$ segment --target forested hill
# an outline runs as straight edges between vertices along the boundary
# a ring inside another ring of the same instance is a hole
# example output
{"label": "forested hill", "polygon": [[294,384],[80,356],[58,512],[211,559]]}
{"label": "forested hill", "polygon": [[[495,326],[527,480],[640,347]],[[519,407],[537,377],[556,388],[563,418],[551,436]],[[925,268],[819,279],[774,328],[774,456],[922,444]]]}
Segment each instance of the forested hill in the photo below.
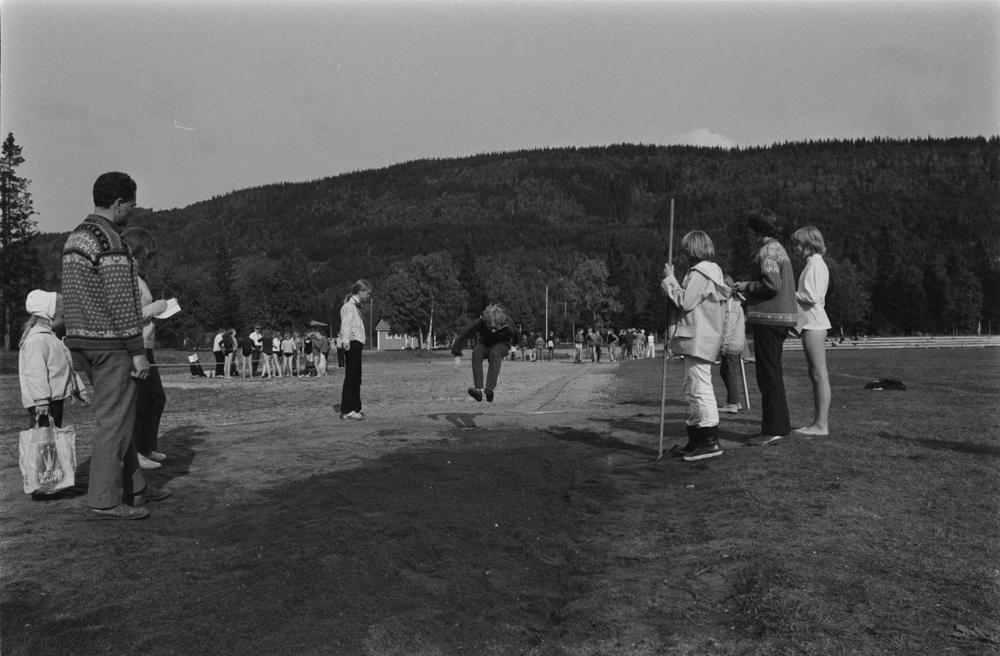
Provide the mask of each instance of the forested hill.
{"label": "forested hill", "polygon": [[[861,315],[840,320],[866,332],[973,330],[980,319],[1000,321],[996,256],[1000,255],[1000,137],[954,139],[823,141],[740,149],[632,145],[523,151],[441,160],[424,160],[302,183],[284,183],[238,191],[181,209],[143,215],[134,220],[157,235],[164,266],[186,274],[218,268],[218,245],[227,244],[233,261],[263,256],[277,261],[293,252],[318,292],[334,304],[353,280],[366,276],[378,286],[397,265],[404,266],[415,256],[445,251],[458,268],[467,242],[475,254],[475,267],[491,295],[509,296],[512,284],[532,298],[524,310],[537,314],[547,283],[554,301],[584,259],[604,260],[624,305],[622,321],[650,319],[650,301],[667,255],[671,198],[675,200],[675,251],[684,232],[702,228],[715,240],[720,266],[739,280],[752,257],[743,217],[755,205],[771,209],[792,229],[815,224],[825,235],[840,304],[860,306]],[[164,284],[180,278],[161,272]]]}

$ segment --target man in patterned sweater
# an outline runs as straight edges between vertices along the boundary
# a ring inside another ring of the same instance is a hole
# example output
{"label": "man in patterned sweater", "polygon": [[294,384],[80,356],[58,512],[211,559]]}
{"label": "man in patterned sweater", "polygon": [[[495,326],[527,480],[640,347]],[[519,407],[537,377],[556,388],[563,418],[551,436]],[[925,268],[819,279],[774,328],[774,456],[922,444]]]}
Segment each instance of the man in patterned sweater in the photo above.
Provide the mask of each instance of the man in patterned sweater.
{"label": "man in patterned sweater", "polygon": [[132,438],[137,392],[136,380],[148,376],[149,364],[144,355],[141,305],[136,264],[129,248],[120,235],[134,209],[136,201],[136,183],[125,173],[111,172],[100,175],[93,187],[94,211],[69,235],[63,250],[62,288],[66,322],[66,345],[70,348],[77,368],[87,372],[94,389],[95,432],[93,438],[86,515],[87,520],[124,520],[145,518],[149,513],[142,505],[151,500],[160,500],[170,495],[170,491],[147,484],[142,474]]}

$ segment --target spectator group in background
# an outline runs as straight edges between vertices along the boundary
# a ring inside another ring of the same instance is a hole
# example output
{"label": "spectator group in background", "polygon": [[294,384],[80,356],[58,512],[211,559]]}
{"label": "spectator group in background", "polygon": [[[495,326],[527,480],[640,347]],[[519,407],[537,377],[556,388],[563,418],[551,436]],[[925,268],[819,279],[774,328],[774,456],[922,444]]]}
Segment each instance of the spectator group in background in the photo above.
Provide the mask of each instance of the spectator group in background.
{"label": "spectator group in background", "polygon": [[345,368],[344,347],[339,336],[330,338],[317,331],[273,331],[262,328],[258,323],[252,331],[241,336],[235,328],[219,328],[213,340],[214,367],[205,376],[220,378],[244,378],[319,377],[328,376],[332,351],[337,350],[337,368]]}

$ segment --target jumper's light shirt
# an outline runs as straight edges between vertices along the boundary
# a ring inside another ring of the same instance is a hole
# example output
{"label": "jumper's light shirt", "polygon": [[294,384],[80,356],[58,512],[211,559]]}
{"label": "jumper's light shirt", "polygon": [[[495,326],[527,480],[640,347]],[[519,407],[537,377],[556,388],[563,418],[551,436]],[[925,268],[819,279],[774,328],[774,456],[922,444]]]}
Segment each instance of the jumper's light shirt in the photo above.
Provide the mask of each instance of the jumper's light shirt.
{"label": "jumper's light shirt", "polygon": [[807,258],[806,264],[799,277],[796,299],[798,310],[798,317],[796,327],[797,332],[804,330],[828,330],[832,327],[825,310],[825,298],[829,284],[829,270],[820,254],[814,253]]}
{"label": "jumper's light shirt", "polygon": [[364,323],[360,313],[359,306],[361,301],[359,296],[355,295],[349,298],[344,304],[341,309],[341,319],[340,338],[346,349],[352,340],[363,343],[366,341],[366,333]]}

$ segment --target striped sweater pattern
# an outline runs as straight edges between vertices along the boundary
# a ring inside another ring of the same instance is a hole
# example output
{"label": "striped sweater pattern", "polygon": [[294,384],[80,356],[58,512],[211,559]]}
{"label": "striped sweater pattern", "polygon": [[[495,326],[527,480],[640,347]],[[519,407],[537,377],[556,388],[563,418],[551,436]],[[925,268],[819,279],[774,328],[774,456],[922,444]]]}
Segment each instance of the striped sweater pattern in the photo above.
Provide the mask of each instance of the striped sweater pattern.
{"label": "striped sweater pattern", "polygon": [[62,253],[62,285],[66,330],[65,344],[72,349],[105,351],[110,350],[126,350],[132,355],[143,354],[141,298],[136,265],[130,249],[113,224],[102,216],[90,215],[68,237]]}

